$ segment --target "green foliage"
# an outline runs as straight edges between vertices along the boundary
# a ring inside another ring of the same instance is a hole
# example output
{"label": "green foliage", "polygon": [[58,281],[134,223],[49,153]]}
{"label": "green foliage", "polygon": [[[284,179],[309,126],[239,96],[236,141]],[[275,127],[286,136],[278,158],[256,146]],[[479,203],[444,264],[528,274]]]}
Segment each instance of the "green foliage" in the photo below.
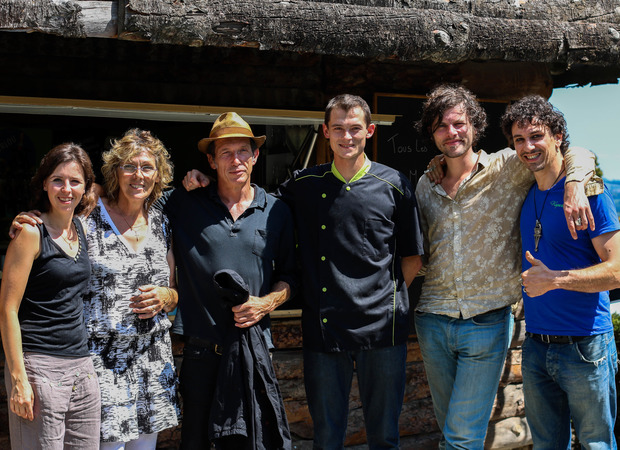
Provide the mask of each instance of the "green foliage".
{"label": "green foliage", "polygon": [[612,313],[612,320],[614,331],[614,335],[617,347],[619,344],[620,346],[620,314],[616,313]]}
{"label": "green foliage", "polygon": [[601,178],[603,177],[603,172],[599,164],[598,157],[595,156],[595,174]]}

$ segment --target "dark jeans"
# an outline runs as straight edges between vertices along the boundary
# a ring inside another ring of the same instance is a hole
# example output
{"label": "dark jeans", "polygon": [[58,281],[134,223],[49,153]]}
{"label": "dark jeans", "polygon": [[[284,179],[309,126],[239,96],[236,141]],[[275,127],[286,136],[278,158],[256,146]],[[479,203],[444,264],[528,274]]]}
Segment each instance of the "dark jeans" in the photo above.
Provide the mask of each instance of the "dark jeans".
{"label": "dark jeans", "polygon": [[314,426],[314,449],[334,450],[343,448],[348,420],[349,400],[353,374],[357,372],[358,384],[365,422],[369,449],[399,449],[399,419],[403,402],[406,378],[406,344],[401,344],[396,346],[376,349],[327,353],[304,350],[304,371],[307,400]]}
{"label": "dark jeans", "polygon": [[[210,411],[214,396],[221,356],[216,354],[212,350],[186,344],[183,353],[183,361],[180,376],[180,391],[183,401],[183,417],[181,433],[181,450],[208,450],[211,445],[208,434]],[[244,437],[232,437],[224,439],[217,439],[216,448],[223,449],[237,450],[244,447]]]}

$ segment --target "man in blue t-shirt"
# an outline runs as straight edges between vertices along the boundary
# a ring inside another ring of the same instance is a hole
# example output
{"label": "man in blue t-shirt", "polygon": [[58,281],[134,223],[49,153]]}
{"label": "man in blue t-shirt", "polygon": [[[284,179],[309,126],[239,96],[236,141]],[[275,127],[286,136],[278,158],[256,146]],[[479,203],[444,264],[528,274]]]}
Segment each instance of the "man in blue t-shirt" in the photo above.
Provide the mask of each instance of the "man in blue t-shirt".
{"label": "man in blue t-shirt", "polygon": [[566,225],[563,209],[565,167],[563,155],[569,144],[566,123],[562,114],[541,96],[528,96],[508,107],[502,119],[502,129],[514,146],[521,161],[534,173],[536,183],[529,192],[521,210],[520,224],[522,243],[522,278],[526,328],[526,337],[523,345],[522,366],[526,414],[531,431],[535,448],[569,448],[571,440],[571,418],[581,445],[590,448],[617,448],[613,432],[616,415],[615,375],[617,371],[617,358],[610,311],[609,289],[620,287],[620,225],[610,192],[606,187],[602,194],[589,197],[593,219],[589,229],[578,231],[577,239],[572,238]]}

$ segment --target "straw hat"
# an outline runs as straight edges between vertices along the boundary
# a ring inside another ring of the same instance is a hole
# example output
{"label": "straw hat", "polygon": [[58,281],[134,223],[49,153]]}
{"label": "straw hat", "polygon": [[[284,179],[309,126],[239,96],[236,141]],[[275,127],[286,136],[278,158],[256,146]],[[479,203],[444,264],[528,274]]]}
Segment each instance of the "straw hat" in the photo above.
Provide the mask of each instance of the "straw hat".
{"label": "straw hat", "polygon": [[227,138],[247,137],[248,138],[253,139],[258,147],[262,146],[266,139],[266,136],[261,136],[255,137],[248,123],[244,120],[235,112],[228,112],[220,115],[214,123],[208,138],[201,139],[198,144],[198,149],[205,154],[210,143],[216,140]]}

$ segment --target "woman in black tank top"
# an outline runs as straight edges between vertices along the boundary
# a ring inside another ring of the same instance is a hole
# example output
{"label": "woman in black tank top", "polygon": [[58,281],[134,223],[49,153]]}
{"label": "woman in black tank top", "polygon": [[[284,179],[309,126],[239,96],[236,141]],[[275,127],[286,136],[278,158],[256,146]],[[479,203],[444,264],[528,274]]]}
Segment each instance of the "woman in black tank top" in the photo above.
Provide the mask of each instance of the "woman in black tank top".
{"label": "woman in black tank top", "polygon": [[59,446],[88,449],[97,448],[99,443],[100,400],[97,380],[89,354],[87,334],[82,313],[84,295],[88,287],[90,268],[86,241],[81,221],[73,215],[88,213],[94,205],[93,183],[94,175],[90,160],[84,150],[74,144],[61,144],[47,153],[32,180],[34,207],[42,211],[42,224],[38,226],[25,225],[17,237],[10,242],[7,250],[0,293],[0,328],[6,358],[5,375],[10,409],[9,418],[12,448],[47,448]]}

